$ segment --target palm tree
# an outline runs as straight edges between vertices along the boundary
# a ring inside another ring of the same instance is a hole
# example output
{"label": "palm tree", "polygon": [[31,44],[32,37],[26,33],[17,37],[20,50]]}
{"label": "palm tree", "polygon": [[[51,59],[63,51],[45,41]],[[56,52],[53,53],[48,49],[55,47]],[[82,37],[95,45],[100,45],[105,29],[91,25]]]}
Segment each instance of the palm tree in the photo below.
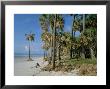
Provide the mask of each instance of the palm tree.
{"label": "palm tree", "polygon": [[91,59],[94,59],[95,57],[95,53],[93,52],[95,52],[97,48],[96,44],[97,46],[97,34],[96,36],[97,32],[96,34],[97,30],[96,27],[97,29],[97,15],[95,14],[89,14],[91,15],[87,15],[86,19],[87,17],[86,22],[86,33],[88,34],[87,37],[88,37],[92,40],[89,42],[89,46],[91,57]]}
{"label": "palm tree", "polygon": [[29,42],[29,57],[28,61],[32,61],[31,55],[30,54],[31,52],[30,45],[33,40],[34,42],[35,34],[33,34],[30,32],[29,34],[25,34],[27,42],[28,40]]}
{"label": "palm tree", "polygon": [[52,68],[55,69],[55,64],[56,52],[56,48],[55,50],[56,44],[56,24],[57,18],[57,14],[55,14],[54,17],[54,21],[53,34],[53,50],[52,63]]}
{"label": "palm tree", "polygon": [[95,57],[93,49],[95,48],[96,38],[94,32],[96,29],[92,28],[88,28],[90,29],[86,29],[84,32],[85,37],[86,35],[87,42],[87,46],[86,46],[90,51],[91,60],[92,59],[96,58]]}
{"label": "palm tree", "polygon": [[[92,15],[83,14],[82,17],[82,27],[80,33],[81,31],[81,38],[80,36],[81,39],[80,40],[82,45],[81,46],[81,58],[84,59],[85,59],[85,55],[86,57],[85,53],[86,52],[85,49],[85,47],[86,49],[88,44],[88,48],[90,49],[91,58],[94,59],[93,47],[94,48],[96,49],[97,48],[92,46],[95,46],[96,42],[96,35],[97,21],[97,15],[93,14],[94,15],[90,14]],[[84,42],[81,41],[82,39],[83,41]],[[86,32],[86,36],[85,34]]]}
{"label": "palm tree", "polygon": [[64,19],[62,15],[57,15],[56,30],[58,31],[56,31],[57,35],[57,39],[56,40],[58,44],[58,48],[57,46],[58,50],[57,48],[58,54],[58,59],[60,64],[61,56],[60,58],[61,46],[61,37],[63,32],[64,24]]}
{"label": "palm tree", "polygon": [[[53,29],[54,25],[54,20],[53,19],[55,18],[54,15],[50,14],[44,14],[40,16],[39,21],[40,19],[40,24],[43,31],[42,35],[43,34],[44,34],[48,32],[49,34],[47,34],[48,38],[50,40],[49,43],[50,45],[48,49],[50,53],[49,54],[51,55],[47,55],[50,57],[48,57],[50,62],[53,58],[53,31],[54,27]],[[43,42],[46,43],[47,43],[47,39]],[[51,35],[52,36],[48,36],[50,33]],[[45,39],[44,37],[43,39]],[[50,63],[51,65],[51,62]]]}
{"label": "palm tree", "polygon": [[[80,19],[78,17],[80,16],[77,14],[71,14],[69,15],[73,17],[72,21],[72,25],[71,36],[72,36],[71,40],[71,44],[70,55],[70,59],[73,58],[73,44],[76,44],[75,43],[75,35],[76,31],[78,31],[80,27]],[[73,42],[74,40],[74,43]]]}
{"label": "palm tree", "polygon": [[[82,17],[83,21],[82,19],[82,25],[83,29],[82,27],[82,33],[81,31],[82,35],[83,35],[83,34],[85,30],[85,14],[83,14]],[[81,58],[84,59],[85,59],[85,49],[83,44],[81,48],[82,49],[81,52]],[[82,36],[82,38],[83,40],[84,36]]]}
{"label": "palm tree", "polygon": [[73,40],[75,37],[75,33],[76,31],[74,29],[75,17],[78,15],[76,14],[70,14],[71,17],[72,15],[72,23],[71,36],[72,36],[71,40],[71,44],[70,55],[70,60],[73,56]]}
{"label": "palm tree", "polygon": [[[79,15],[75,15],[73,26],[74,36],[73,34],[73,39],[74,43],[71,44],[75,47],[72,48],[74,49],[72,54],[74,54],[74,58],[76,56],[76,52],[77,46],[76,35],[75,37],[76,33],[75,35],[76,31],[79,31],[80,33],[81,20],[81,16]],[[73,55],[72,56],[73,58]]]}

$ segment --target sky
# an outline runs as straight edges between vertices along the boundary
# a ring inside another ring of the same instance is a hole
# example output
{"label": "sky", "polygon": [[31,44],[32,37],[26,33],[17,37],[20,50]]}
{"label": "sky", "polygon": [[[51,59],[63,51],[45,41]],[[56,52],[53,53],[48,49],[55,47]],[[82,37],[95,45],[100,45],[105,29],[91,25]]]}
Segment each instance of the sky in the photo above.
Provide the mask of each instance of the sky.
{"label": "sky", "polygon": [[[25,34],[27,34],[31,32],[35,34],[35,41],[33,42],[31,42],[31,54],[43,54],[42,43],[43,45],[41,38],[42,30],[40,26],[39,19],[39,17],[42,15],[38,14],[15,14],[14,17],[14,53],[17,54],[28,54],[28,41],[26,39]],[[71,16],[65,15],[64,14],[64,18],[65,22],[64,24],[65,28],[64,26],[64,31],[69,32],[71,32],[72,18]],[[79,34],[79,32],[76,32],[76,36],[80,35]]]}

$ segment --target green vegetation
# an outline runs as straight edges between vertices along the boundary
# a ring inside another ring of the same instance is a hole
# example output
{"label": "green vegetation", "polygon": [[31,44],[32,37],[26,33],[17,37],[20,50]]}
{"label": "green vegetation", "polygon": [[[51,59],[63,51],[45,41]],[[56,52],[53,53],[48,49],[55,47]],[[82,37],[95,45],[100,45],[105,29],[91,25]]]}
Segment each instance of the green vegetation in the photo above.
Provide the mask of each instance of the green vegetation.
{"label": "green vegetation", "polygon": [[[82,75],[85,76],[96,76],[97,74],[97,66],[96,59],[90,60],[92,59],[86,59],[84,60],[80,59],[76,59],[72,60],[71,58],[71,60],[69,59],[64,61],[63,59],[60,63],[60,66],[57,61],[56,63],[56,66],[54,70],[56,71],[71,72],[73,70],[77,70],[78,74],[77,72],[77,75],[82,76]],[[42,70],[47,71],[52,71],[52,70],[51,66],[52,67],[49,63],[49,65],[43,68]]]}
{"label": "green vegetation", "polygon": [[90,60],[92,59],[81,60],[83,59],[76,59],[72,60],[66,60],[65,63],[66,61],[68,65],[69,64],[73,66],[81,65],[84,64],[91,64],[96,65],[97,63],[96,64],[96,59]]}
{"label": "green vegetation", "polygon": [[[71,32],[65,32],[64,28],[65,22],[66,21],[64,18],[65,15],[57,14],[43,14],[39,19],[41,25],[42,31],[41,40],[42,38],[43,43],[44,43],[42,47],[44,50],[44,59],[49,62],[49,65],[43,69],[46,70],[53,70],[57,71],[64,70],[69,71],[79,68],[79,70],[80,74],[84,75],[97,75],[95,74],[96,72],[96,68],[93,67],[96,66],[97,48],[97,15],[95,14],[75,14],[67,15],[65,16],[70,16],[73,18],[72,21],[72,25],[70,25],[71,29]],[[76,37],[76,33],[77,31],[80,32],[80,35]],[[91,68],[94,70],[90,72],[88,69],[89,69]],[[94,71],[95,71],[93,74],[90,74]],[[80,71],[84,70],[83,71],[83,72]],[[77,66],[79,65],[80,67]],[[90,66],[91,65],[93,66]]]}

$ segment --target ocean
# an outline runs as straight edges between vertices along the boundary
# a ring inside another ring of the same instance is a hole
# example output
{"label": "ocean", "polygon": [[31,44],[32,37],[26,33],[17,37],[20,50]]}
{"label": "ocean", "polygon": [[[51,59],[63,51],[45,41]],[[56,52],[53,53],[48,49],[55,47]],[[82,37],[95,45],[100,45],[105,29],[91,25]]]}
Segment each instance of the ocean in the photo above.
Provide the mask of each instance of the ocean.
{"label": "ocean", "polygon": [[[29,57],[29,55],[27,54],[15,54],[14,57],[15,61],[17,59],[21,60],[19,59],[28,59]],[[40,57],[44,57],[43,56],[42,54],[31,54],[31,57],[32,59],[36,59]]]}

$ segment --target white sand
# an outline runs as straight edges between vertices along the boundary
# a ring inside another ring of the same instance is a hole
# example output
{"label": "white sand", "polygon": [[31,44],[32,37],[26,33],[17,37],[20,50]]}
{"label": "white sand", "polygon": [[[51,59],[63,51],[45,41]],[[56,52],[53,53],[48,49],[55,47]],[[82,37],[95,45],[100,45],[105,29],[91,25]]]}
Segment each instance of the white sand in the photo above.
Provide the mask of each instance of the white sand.
{"label": "white sand", "polygon": [[[14,66],[14,75],[17,76],[66,76],[64,75],[72,76],[76,76],[77,75],[77,71],[71,71],[70,73],[66,72],[58,71],[60,72],[50,71],[52,72],[46,71],[41,71],[41,67],[42,68],[48,64],[48,62],[44,62],[43,59],[43,57],[38,57],[40,58],[35,57],[31,59],[35,60],[33,61],[27,61],[27,58],[16,58],[14,62],[15,63]],[[40,67],[36,68],[36,63],[39,63],[40,65]]]}

